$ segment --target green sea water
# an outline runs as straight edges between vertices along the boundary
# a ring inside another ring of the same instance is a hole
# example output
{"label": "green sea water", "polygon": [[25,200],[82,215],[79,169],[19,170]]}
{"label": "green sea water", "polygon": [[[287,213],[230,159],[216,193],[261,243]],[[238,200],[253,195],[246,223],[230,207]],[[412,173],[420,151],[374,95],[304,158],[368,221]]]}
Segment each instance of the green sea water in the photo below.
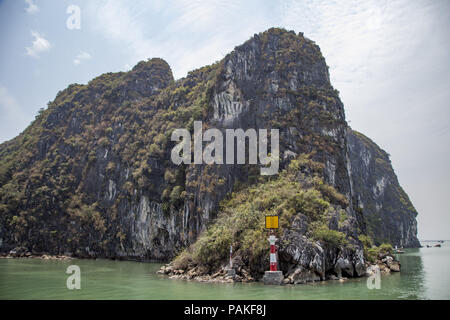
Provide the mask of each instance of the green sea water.
{"label": "green sea water", "polygon": [[[162,264],[103,260],[75,260],[62,261],[31,259],[0,259],[0,299],[227,299],[231,300],[246,299],[450,299],[450,242],[445,242],[441,248],[433,248],[407,249],[405,254],[398,255],[402,266],[402,272],[380,277],[381,289],[368,289],[367,278],[350,279],[344,282],[330,281],[306,285],[288,286],[265,286],[260,283],[241,284],[243,283],[223,284],[200,283],[194,281],[172,280],[155,273]],[[78,265],[81,272],[81,290],[68,290],[66,284],[67,277],[66,270],[68,265]]]}

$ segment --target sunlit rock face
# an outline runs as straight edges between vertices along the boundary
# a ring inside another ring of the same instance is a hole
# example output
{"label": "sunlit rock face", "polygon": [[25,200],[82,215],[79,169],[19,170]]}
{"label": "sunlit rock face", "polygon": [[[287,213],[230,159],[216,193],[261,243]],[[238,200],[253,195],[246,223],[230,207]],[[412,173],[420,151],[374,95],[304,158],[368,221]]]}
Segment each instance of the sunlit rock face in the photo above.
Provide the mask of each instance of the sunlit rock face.
{"label": "sunlit rock face", "polygon": [[[338,93],[331,85],[327,66],[318,46],[301,34],[278,29],[270,29],[253,37],[236,48],[219,63],[192,71],[184,78],[174,81],[169,65],[163,59],[153,59],[139,63],[129,72],[104,74],[85,85],[72,85],[62,91],[42,114],[18,137],[0,145],[0,250],[7,251],[19,245],[36,252],[65,253],[81,256],[155,260],[169,260],[184,247],[194,242],[216,217],[220,202],[232,193],[239,185],[256,183],[260,167],[244,165],[189,165],[175,166],[170,160],[170,152],[174,144],[170,139],[170,132],[176,128],[192,128],[193,120],[202,120],[205,127],[213,127],[223,131],[228,128],[280,129],[280,170],[300,154],[312,154],[313,160],[323,164],[323,179],[347,197],[345,233],[357,237],[358,231],[366,231],[379,242],[388,241],[401,246],[417,246],[415,211],[399,184],[384,152],[349,129]],[[283,254],[287,261],[292,261],[293,281],[303,281],[301,277],[324,278],[331,269],[342,274],[361,274],[361,243],[354,243],[358,250],[351,252],[328,249],[302,238],[301,225],[299,221],[287,234],[293,241]],[[334,220],[338,213],[330,213]]]}

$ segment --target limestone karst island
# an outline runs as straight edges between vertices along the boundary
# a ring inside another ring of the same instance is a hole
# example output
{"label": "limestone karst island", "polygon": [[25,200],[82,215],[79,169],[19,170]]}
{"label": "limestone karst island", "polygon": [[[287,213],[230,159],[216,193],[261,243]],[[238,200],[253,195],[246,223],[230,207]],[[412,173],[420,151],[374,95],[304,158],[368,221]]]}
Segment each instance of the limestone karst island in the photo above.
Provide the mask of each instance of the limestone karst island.
{"label": "limestone karst island", "polygon": [[[83,85],[74,84],[63,90],[21,135],[1,145],[1,225],[2,251],[26,255],[43,254],[81,257],[174,262],[163,272],[189,278],[225,275],[230,245],[234,247],[233,264],[237,272],[235,281],[258,281],[269,264],[268,242],[264,222],[265,215],[276,214],[280,217],[278,254],[280,267],[285,275],[284,283],[301,283],[345,277],[363,277],[369,263],[376,262],[384,247],[418,247],[415,209],[398,182],[387,153],[364,135],[351,129],[345,120],[344,109],[337,90],[330,83],[328,68],[318,46],[302,34],[274,28],[253,36],[217,63],[192,71],[183,79],[174,81],[170,67],[163,59],[155,58],[140,62],[131,71],[104,74]],[[169,138],[175,128],[191,128],[195,120],[202,120],[205,126],[223,130],[231,128],[280,129],[280,173],[275,176],[260,176],[259,165],[174,165],[169,156],[174,143]]]}
{"label": "limestone karst island", "polygon": [[[72,65],[77,71],[90,76],[88,81],[76,74],[63,83],[76,82],[53,94],[53,98],[13,139],[4,139],[0,146],[0,299],[355,299],[449,299],[448,278],[434,291],[423,275],[432,258],[426,254],[449,258],[448,244],[438,238],[418,239],[418,218],[422,213],[412,196],[404,190],[416,190],[401,184],[393,167],[401,167],[400,179],[417,169],[405,162],[383,137],[382,149],[365,131],[355,115],[350,123],[343,96],[325,57],[332,54],[328,43],[298,29],[272,27],[258,33],[249,32],[227,52],[214,52],[217,61],[203,58],[203,52],[189,53],[198,65],[182,76],[174,76],[178,67],[189,60],[181,60],[181,53],[154,54],[157,50],[148,45],[149,55],[124,71],[102,72],[108,64],[95,66],[94,60],[107,52],[83,49]],[[48,48],[37,40],[28,50],[36,50],[33,63],[43,63],[46,55],[61,49],[50,40]],[[186,308],[190,315],[208,311],[190,303]],[[376,108],[370,111],[373,118],[378,112]],[[421,197],[420,208],[425,208]]]}

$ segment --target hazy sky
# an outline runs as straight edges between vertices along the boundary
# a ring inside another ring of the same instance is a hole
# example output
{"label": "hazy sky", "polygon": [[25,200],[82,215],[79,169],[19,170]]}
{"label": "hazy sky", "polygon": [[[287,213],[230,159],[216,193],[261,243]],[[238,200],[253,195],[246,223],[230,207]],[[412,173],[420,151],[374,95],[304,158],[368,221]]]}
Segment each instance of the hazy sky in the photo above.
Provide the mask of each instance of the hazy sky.
{"label": "hazy sky", "polygon": [[[189,70],[212,63],[252,36],[273,26],[300,31],[319,45],[329,66],[333,86],[339,90],[350,126],[368,136],[389,153],[399,179],[419,213],[419,239],[450,238],[450,63],[449,59],[450,39],[450,0],[350,1],[280,1],[273,0],[227,1],[164,0],[154,1],[0,0],[0,142],[10,139],[22,131],[36,115],[37,111],[55,97],[56,93],[71,83],[85,83],[101,73],[128,70],[139,61],[151,57],[160,57],[169,62],[176,78],[184,77]],[[81,29],[67,29],[67,9],[71,4],[81,8]]]}

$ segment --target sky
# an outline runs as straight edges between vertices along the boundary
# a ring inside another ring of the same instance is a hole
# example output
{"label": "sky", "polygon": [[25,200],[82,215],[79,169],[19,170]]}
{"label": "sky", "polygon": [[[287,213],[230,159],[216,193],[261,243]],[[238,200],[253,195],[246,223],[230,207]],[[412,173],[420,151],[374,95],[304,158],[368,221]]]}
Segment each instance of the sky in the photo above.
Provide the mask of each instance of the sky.
{"label": "sky", "polygon": [[252,36],[271,27],[281,27],[301,33],[318,44],[329,66],[332,85],[339,90],[350,126],[368,136],[389,153],[399,180],[419,213],[418,218],[419,239],[450,239],[450,70],[450,36],[450,0],[345,0],[341,1],[323,0],[250,0],[246,1],[148,0],[94,0],[0,0],[0,142],[9,140],[24,130],[34,118],[39,109],[55,98],[57,92],[72,83],[85,83],[104,72],[129,71],[138,61],[158,56],[169,63],[176,79],[185,76],[188,71],[217,61]]}

